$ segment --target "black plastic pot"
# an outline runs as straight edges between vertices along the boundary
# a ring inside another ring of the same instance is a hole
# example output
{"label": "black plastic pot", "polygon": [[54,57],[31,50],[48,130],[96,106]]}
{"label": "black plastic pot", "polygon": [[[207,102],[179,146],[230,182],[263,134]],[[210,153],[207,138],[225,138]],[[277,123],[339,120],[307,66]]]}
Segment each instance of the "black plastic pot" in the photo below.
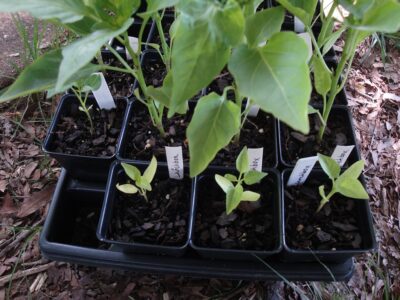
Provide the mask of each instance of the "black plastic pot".
{"label": "black plastic pot", "polygon": [[[362,246],[357,249],[318,250],[310,249],[295,249],[288,245],[288,239],[286,231],[287,223],[287,212],[284,210],[284,239],[283,243],[284,249],[282,257],[284,261],[293,262],[316,262],[339,263],[343,262],[357,255],[376,250],[376,242],[371,213],[368,200],[364,200],[348,199],[354,202],[356,213],[354,217],[359,225],[360,234],[362,238]],[[293,169],[285,169],[282,174],[282,183],[283,209],[286,209],[285,201],[294,201],[286,196],[286,184]],[[327,186],[330,186],[330,180],[322,170],[314,170],[312,172],[307,180],[314,179]],[[314,190],[318,190],[319,185],[316,185]],[[365,186],[363,178],[361,175],[361,180]]]}
{"label": "black plastic pot", "polygon": [[[103,199],[105,185],[74,180],[70,177],[64,168],[61,173],[40,238],[40,248],[44,257],[53,260],[97,267],[106,267],[137,272],[169,274],[194,277],[209,278],[219,278],[245,280],[282,280],[282,276],[288,280],[327,281],[337,281],[348,280],[352,275],[354,267],[351,259],[341,264],[327,264],[329,271],[321,263],[304,263],[298,262],[284,263],[273,257],[268,260],[255,262],[249,261],[226,261],[202,259],[190,248],[183,257],[179,258],[168,256],[157,256],[149,254],[132,254],[123,252],[117,245],[107,246],[96,241],[96,232],[91,225],[97,222]],[[77,217],[82,218],[77,213],[80,207],[88,207],[93,213],[85,214],[81,226],[77,226]],[[88,227],[87,241],[77,240],[74,237]]]}
{"label": "black plastic pot", "polygon": [[[113,212],[118,201],[126,201],[126,199],[121,199],[119,195],[121,194],[116,188],[116,183],[125,183],[128,179],[120,163],[116,161],[110,168],[109,180],[108,180],[102,209],[99,222],[97,233],[98,238],[103,242],[118,246],[125,252],[165,255],[169,255],[178,257],[184,255],[189,245],[189,236],[190,232],[189,225],[191,224],[190,219],[191,218],[190,213],[192,204],[193,192],[193,181],[187,177],[181,181],[183,186],[184,185],[190,189],[190,196],[186,199],[180,199],[183,201],[187,201],[188,213],[188,219],[186,220],[187,232],[187,238],[179,245],[162,245],[139,242],[130,242],[114,239],[110,232],[112,218],[114,217]],[[162,166],[158,166],[156,178],[168,179],[168,169]],[[135,165],[143,172],[148,165]],[[175,220],[171,220],[170,221],[175,222]]]}
{"label": "black plastic pot", "polygon": [[[256,255],[260,258],[264,258],[278,254],[282,248],[282,212],[280,191],[279,187],[280,183],[279,173],[274,169],[266,169],[268,176],[259,184],[263,192],[267,191],[273,194],[272,198],[267,200],[273,203],[262,203],[260,207],[267,205],[271,205],[273,219],[271,223],[272,227],[271,233],[273,236],[273,244],[270,249],[260,250],[228,249],[201,246],[195,241],[199,238],[199,234],[195,232],[198,225],[197,215],[200,212],[199,205],[201,205],[201,201],[205,201],[203,198],[202,190],[210,191],[215,188],[216,193],[215,197],[223,197],[215,200],[219,202],[225,203],[224,194],[220,189],[214,179],[215,174],[223,175],[227,173],[227,169],[221,169],[219,170],[206,172],[205,175],[196,178],[193,210],[192,215],[193,215],[191,229],[192,230],[190,244],[192,248],[196,250],[202,257],[215,259],[247,261],[246,260],[254,261]],[[207,209],[211,209],[213,214],[214,210],[212,207],[212,203],[207,203]],[[268,178],[273,181],[273,185],[267,187]],[[228,173],[235,174],[235,170],[232,170]]]}
{"label": "black plastic pot", "polygon": [[[71,105],[74,103],[78,103],[78,101],[74,95],[64,95],[59,104],[42,147],[44,152],[57,160],[61,166],[69,171],[70,175],[77,179],[106,182],[109,168],[113,160],[115,160],[116,154],[104,157],[99,157],[69,154],[54,151],[53,142],[57,133],[57,126],[61,120],[61,118],[68,116],[71,110]],[[128,106],[128,102],[126,98],[117,98],[116,101],[121,103],[122,102],[126,105],[125,114],[124,112],[122,128],[126,121]],[[98,107],[93,97],[88,97],[88,105],[92,104],[96,107]],[[121,135],[120,133],[115,145],[117,147]]]}
{"label": "black plastic pot", "polygon": [[[333,116],[340,116],[343,121],[345,125],[346,130],[345,134],[347,138],[347,142],[346,145],[353,145],[355,146],[348,159],[346,164],[350,165],[356,161],[360,160],[360,153],[357,141],[355,135],[353,121],[350,113],[346,107],[337,106],[332,108],[330,116],[328,120],[328,125]],[[285,143],[284,138],[284,129],[287,125],[283,124],[282,122],[278,122],[278,128],[279,132],[278,136],[279,140],[279,146],[280,162],[283,167],[288,168],[293,168],[295,165],[295,163],[291,163],[288,159],[284,145]],[[318,162],[314,168],[319,168]],[[321,107],[315,107],[321,110]],[[317,155],[316,151],[314,155]],[[332,148],[332,153],[334,150]],[[326,154],[330,155],[331,153]]]}

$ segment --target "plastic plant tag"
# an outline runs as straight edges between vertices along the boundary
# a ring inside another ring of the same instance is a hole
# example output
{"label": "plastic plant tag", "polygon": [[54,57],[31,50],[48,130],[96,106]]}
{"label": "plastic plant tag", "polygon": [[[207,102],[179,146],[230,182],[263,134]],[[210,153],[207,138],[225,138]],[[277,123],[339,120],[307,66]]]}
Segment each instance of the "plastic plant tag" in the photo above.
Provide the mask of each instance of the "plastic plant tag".
{"label": "plastic plant tag", "polygon": [[298,18],[296,16],[294,19],[294,28],[295,32],[300,33],[306,32],[305,31],[305,27],[304,23]]}
{"label": "plastic plant tag", "polygon": [[181,146],[177,147],[171,147],[165,146],[167,162],[168,165],[169,175],[170,178],[175,179],[182,180],[184,175],[184,170],[183,159],[182,148]]}
{"label": "plastic plant tag", "polygon": [[309,33],[299,33],[298,36],[302,38],[306,43],[308,47],[309,52],[308,56],[308,60],[310,60],[313,54],[313,50],[311,37]]}
{"label": "plastic plant tag", "polygon": [[348,146],[343,146],[337,145],[331,157],[333,159],[341,166],[339,167],[343,167],[351,153],[355,146],[354,145]]}
{"label": "plastic plant tag", "polygon": [[[256,117],[258,115],[260,108],[261,107],[255,104],[251,105],[251,106],[249,110],[248,116],[252,117]],[[250,104],[250,101],[248,100],[247,99],[246,106],[246,108],[247,110]]]}
{"label": "plastic plant tag", "polygon": [[251,170],[262,171],[263,157],[263,148],[248,148],[249,167],[250,167]]}
{"label": "plastic plant tag", "polygon": [[103,74],[104,73],[94,73],[100,75],[101,80],[101,84],[99,88],[96,90],[92,90],[93,94],[100,108],[101,109],[110,110],[116,107],[115,103],[108,86]]}
{"label": "plastic plant tag", "polygon": [[288,181],[287,186],[296,186],[301,185],[305,182],[317,161],[318,161],[318,156],[312,156],[314,157],[309,157],[303,158],[298,160],[292,172]]}
{"label": "plastic plant tag", "polygon": [[[134,37],[130,37],[129,35],[128,40],[129,38],[129,43],[131,47],[133,50],[133,51],[137,52],[138,51],[138,47],[139,41],[138,43],[138,38]],[[127,59],[131,60],[132,58],[129,53],[127,49],[126,48],[126,53]]]}

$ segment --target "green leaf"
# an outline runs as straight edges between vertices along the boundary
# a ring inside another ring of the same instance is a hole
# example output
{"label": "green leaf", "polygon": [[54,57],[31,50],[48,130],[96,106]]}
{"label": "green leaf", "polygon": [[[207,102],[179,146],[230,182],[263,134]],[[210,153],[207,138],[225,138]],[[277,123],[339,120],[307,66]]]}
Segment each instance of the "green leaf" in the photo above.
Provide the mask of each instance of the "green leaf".
{"label": "green leaf", "polygon": [[322,96],[326,96],[329,91],[331,87],[332,78],[332,74],[331,72],[323,61],[316,55],[314,55],[312,61],[314,69],[314,85],[317,92]]}
{"label": "green leaf", "polygon": [[233,182],[237,182],[238,180],[238,179],[235,175],[229,174],[225,174],[224,177],[230,181]]}
{"label": "green leaf", "polygon": [[368,193],[365,190],[363,186],[359,180],[352,178],[348,178],[345,180],[336,181],[334,186],[336,191],[347,197],[353,198],[356,199],[369,199]]}
{"label": "green leaf", "polygon": [[138,180],[135,182],[138,187],[144,189],[148,191],[152,191],[152,188],[150,183],[146,178],[142,177],[140,177],[139,180]]}
{"label": "green leaf", "polygon": [[336,31],[331,34],[327,37],[321,43],[317,43],[322,47],[323,47],[322,51],[322,55],[323,55],[327,54],[332,47],[333,47],[336,42],[348,28],[346,25],[342,25],[339,30]]}
{"label": "green leaf", "polygon": [[373,5],[374,1],[375,0],[357,0],[355,4],[354,2],[356,1],[352,0],[338,0],[338,3],[349,12],[357,19],[362,19],[365,12]]}
{"label": "green leaf", "polygon": [[254,14],[257,10],[257,9],[262,2],[265,2],[262,0],[249,0],[247,1],[242,1],[243,9],[244,13],[246,17]]}
{"label": "green leaf", "polygon": [[242,95],[249,97],[265,111],[271,113],[277,118],[294,128],[304,133],[308,133],[309,129],[308,113],[308,104],[311,93],[311,85],[307,61],[308,59],[309,51],[307,46],[302,39],[292,32],[282,32],[274,35],[264,47],[260,48],[249,48],[243,45],[236,48],[234,50],[228,66],[230,71],[234,77],[240,91]]}
{"label": "green leaf", "polygon": [[175,5],[180,2],[178,1],[180,0],[147,0],[147,8],[146,12],[138,14],[143,17],[149,16],[156,12]]}
{"label": "green leaf", "polygon": [[135,182],[139,180],[141,176],[141,174],[138,168],[135,167],[135,166],[124,163],[121,163],[121,165],[123,168],[127,176]]}
{"label": "green leaf", "polygon": [[116,187],[118,190],[126,194],[134,194],[138,192],[138,188],[131,184],[125,184],[121,185],[117,184]]}
{"label": "green leaf", "polygon": [[256,14],[250,16],[246,19],[246,23],[245,32],[248,42],[252,47],[257,46],[261,43],[267,41],[271,36],[280,31],[284,18],[285,10],[281,7],[276,7],[274,8],[266,9],[256,13]]}
{"label": "green leaf", "polygon": [[82,19],[88,13],[88,9],[82,0],[11,0],[0,0],[0,11],[3,12],[10,12],[10,13],[23,11],[28,12],[37,18],[42,19],[57,19],[64,23],[72,23]]}
{"label": "green leaf", "polygon": [[220,175],[216,174],[215,177],[215,179],[217,183],[225,193],[228,193],[229,189],[233,189],[234,187],[231,181],[230,181],[226,178]]}
{"label": "green leaf", "polygon": [[277,0],[277,2],[281,4],[284,7],[291,13],[300,19],[306,26],[310,26],[311,25],[313,16],[314,16],[318,0]]}
{"label": "green leaf", "polygon": [[60,89],[65,83],[72,78],[77,71],[86,65],[92,60],[103,45],[116,36],[117,36],[126,31],[132,23],[134,19],[128,19],[124,25],[116,30],[104,29],[96,31],[74,42],[66,47],[62,51],[63,59],[61,63],[56,87],[56,91]]}
{"label": "green leaf", "polygon": [[234,135],[237,134],[240,128],[241,116],[241,109],[234,103],[223,98],[215,93],[210,94],[201,98],[198,102],[195,109],[194,114],[187,130],[187,136],[189,141],[190,161],[190,172],[191,178],[202,172],[214,158],[218,151],[229,144]]}
{"label": "green leaf", "polygon": [[101,75],[96,73],[91,75],[87,78],[81,80],[74,86],[78,85],[80,91],[83,92],[90,92],[90,91],[99,89],[101,85]]}
{"label": "green leaf", "polygon": [[241,173],[246,173],[250,169],[249,165],[249,161],[247,148],[245,145],[241,151],[236,160],[236,169]]}
{"label": "green leaf", "polygon": [[248,185],[252,185],[260,182],[264,177],[268,175],[267,173],[261,172],[255,170],[251,170],[245,174],[244,178],[244,182]]}
{"label": "green leaf", "polygon": [[228,61],[229,55],[229,49],[224,42],[213,36],[206,21],[193,24],[181,21],[176,29],[174,44],[172,48],[172,54],[171,58],[173,82],[180,83],[173,85],[172,95],[171,100],[170,115],[179,109],[184,102],[196,95],[199,91],[210,83],[221,71]]}
{"label": "green leaf", "polygon": [[240,185],[238,185],[234,188],[229,189],[226,198],[226,214],[229,215],[233,210],[237,208],[237,207],[240,203],[243,193],[243,187]]}
{"label": "green leaf", "polygon": [[318,154],[318,159],[321,166],[324,171],[328,176],[330,179],[334,180],[339,177],[340,173],[340,165],[334,160],[332,158],[319,153]]}
{"label": "green leaf", "polygon": [[351,165],[348,169],[343,172],[340,177],[341,178],[344,180],[345,180],[348,178],[352,178],[357,179],[361,174],[363,170],[364,166],[364,161],[362,160],[360,160],[355,163]]}
{"label": "green leaf", "polygon": [[241,201],[257,201],[260,199],[260,195],[261,194],[257,193],[250,191],[244,191],[241,198]]}
{"label": "green leaf", "polygon": [[364,31],[373,32],[379,32],[390,33],[398,31],[400,28],[400,3],[396,0],[381,0],[377,1],[374,1],[374,5],[370,7],[364,14],[360,22],[352,20],[349,21],[351,27],[355,29]]}
{"label": "green leaf", "polygon": [[157,169],[157,161],[155,157],[153,156],[149,165],[144,172],[143,176],[142,176],[147,182],[151,183],[153,179]]}
{"label": "green leaf", "polygon": [[310,105],[308,105],[308,112],[309,116],[311,114],[317,114],[318,117],[322,125],[323,123],[324,127],[326,124],[325,119],[324,121],[322,114],[321,116],[321,112],[317,109],[316,109]]}

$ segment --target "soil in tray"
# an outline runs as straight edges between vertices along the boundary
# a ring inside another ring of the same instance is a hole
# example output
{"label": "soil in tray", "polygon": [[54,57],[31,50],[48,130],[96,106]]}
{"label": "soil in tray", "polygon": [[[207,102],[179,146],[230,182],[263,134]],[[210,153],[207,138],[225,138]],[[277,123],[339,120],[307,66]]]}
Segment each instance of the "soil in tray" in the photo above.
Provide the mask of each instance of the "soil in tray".
{"label": "soil in tray", "polygon": [[189,178],[182,181],[168,179],[160,179],[156,178],[152,184],[153,191],[148,193],[148,203],[141,195],[127,195],[120,192],[115,200],[112,220],[108,232],[108,236],[113,240],[127,242],[131,242],[153,244],[169,246],[181,246],[186,243],[189,212],[190,191],[191,187]]}
{"label": "soil in tray", "polygon": [[193,238],[196,246],[214,248],[267,251],[272,249],[276,246],[277,240],[277,233],[274,233],[273,216],[274,213],[273,208],[274,195],[273,190],[274,183],[272,179],[267,176],[260,185],[253,185],[250,187],[245,187],[245,190],[251,190],[257,192],[261,192],[262,198],[257,202],[242,202],[239,207],[230,214],[226,215],[225,210],[226,206],[225,201],[225,195],[212,177],[206,177],[200,180],[199,184],[196,216],[195,223],[194,234]]}
{"label": "soil in tray", "polygon": [[228,146],[217,153],[216,157],[211,164],[221,166],[234,166],[237,157],[244,146],[251,148],[264,148],[263,153],[263,166],[270,167],[274,165],[276,161],[275,134],[274,124],[275,120],[272,116],[261,111],[260,111],[256,117],[248,117],[241,131],[239,145],[231,142]]}
{"label": "soil in tray", "polygon": [[[320,200],[318,188],[322,180],[310,179],[303,186],[299,187],[286,188],[285,193],[285,213],[286,237],[288,246],[295,249],[331,250],[350,249],[358,249],[363,245],[362,236],[358,227],[356,205],[355,201],[365,201],[363,200],[353,200],[337,194],[332,197],[330,201],[320,212],[316,213]],[[327,183],[325,186],[331,187]]]}
{"label": "soil in tray", "polygon": [[350,145],[354,144],[351,135],[351,128],[347,117],[345,111],[332,111],[328,123],[322,142],[319,144],[316,142],[320,123],[318,116],[315,114],[309,115],[310,123],[310,132],[307,136],[302,134],[281,123],[282,152],[283,160],[289,164],[295,164],[298,159],[305,157],[314,156],[318,153],[321,153],[330,156],[337,145]]}
{"label": "soil in tray", "polygon": [[120,132],[126,107],[126,101],[116,101],[117,108],[109,111],[101,110],[95,104],[90,111],[92,116],[94,129],[93,136],[90,132],[90,127],[89,122],[85,114],[79,110],[79,106],[75,101],[70,104],[70,108],[61,117],[54,133],[54,139],[51,145],[51,151],[67,154],[102,157],[108,157],[114,155],[116,143]]}
{"label": "soil in tray", "polygon": [[[126,73],[117,72],[113,71],[106,71],[105,78],[110,90],[111,94],[115,97],[127,97],[133,93],[133,86],[134,80],[132,76]],[[116,67],[124,68],[120,62],[113,58],[109,58],[111,59],[104,60],[104,64]]]}

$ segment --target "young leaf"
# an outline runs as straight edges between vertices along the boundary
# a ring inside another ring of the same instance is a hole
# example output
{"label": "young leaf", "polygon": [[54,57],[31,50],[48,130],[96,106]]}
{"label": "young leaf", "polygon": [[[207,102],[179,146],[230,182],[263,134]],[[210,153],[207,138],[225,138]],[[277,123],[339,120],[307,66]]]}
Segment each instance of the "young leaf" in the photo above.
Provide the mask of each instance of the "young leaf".
{"label": "young leaf", "polygon": [[322,154],[318,153],[318,159],[321,166],[324,171],[329,177],[330,179],[334,180],[339,177],[340,173],[340,165],[334,160],[330,157],[326,156]]}
{"label": "young leaf", "polygon": [[359,180],[352,178],[348,178],[344,180],[340,180],[341,176],[335,183],[334,187],[335,187],[336,191],[342,194],[347,197],[351,198],[360,199],[368,199],[369,197],[363,186]]}
{"label": "young leaf", "polygon": [[245,184],[250,185],[252,185],[260,182],[264,177],[268,175],[267,173],[261,172],[255,170],[251,170],[245,174],[244,179]]}
{"label": "young leaf", "polygon": [[346,170],[342,173],[340,177],[344,179],[351,178],[358,178],[361,174],[363,170],[364,166],[364,162],[363,160],[359,160],[359,161],[353,164]]}
{"label": "young leaf", "polygon": [[124,163],[121,163],[121,165],[123,168],[128,177],[134,181],[136,181],[140,179],[141,175],[140,171],[135,166]]}
{"label": "young leaf", "polygon": [[290,126],[304,133],[308,133],[309,129],[309,123],[307,110],[309,100],[311,93],[311,85],[307,60],[309,55],[308,48],[302,39],[292,32],[281,32],[274,35],[263,48],[249,48],[245,45],[235,48],[228,65],[229,69],[233,75],[240,91],[243,95],[249,97],[265,111],[271,113],[277,118],[286,123]]}
{"label": "young leaf", "polygon": [[233,182],[237,182],[238,180],[238,179],[235,175],[229,174],[225,174],[224,177],[230,181]]}
{"label": "young leaf", "polygon": [[121,185],[117,184],[116,187],[118,190],[126,194],[134,194],[138,192],[138,188],[131,184],[123,184]]}
{"label": "young leaf", "polygon": [[311,25],[313,16],[314,16],[318,0],[277,0],[277,2],[281,4],[284,7],[291,13],[297,17],[306,25]]}
{"label": "young leaf", "polygon": [[241,201],[258,201],[260,198],[260,194],[250,191],[244,191],[241,198]]}
{"label": "young leaf", "polygon": [[182,103],[188,100],[195,95],[204,87],[211,83],[215,76],[219,74],[228,61],[230,50],[228,46],[211,32],[207,21],[198,21],[193,24],[181,20],[177,24],[171,56],[172,74],[172,81],[180,84],[173,84],[171,99],[171,104],[169,112],[169,117],[181,107]]}
{"label": "young leaf", "polygon": [[314,85],[316,90],[320,95],[325,96],[326,96],[329,91],[331,87],[332,78],[332,74],[331,72],[323,61],[316,55],[314,55],[312,59],[312,61],[314,69]]}
{"label": "young leaf", "polygon": [[229,215],[239,204],[242,198],[243,192],[243,187],[240,185],[238,185],[234,188],[229,189],[227,194],[226,197],[226,214]]}
{"label": "young leaf", "polygon": [[213,159],[219,150],[226,146],[231,140],[235,134],[239,131],[241,118],[240,120],[241,109],[235,103],[226,100],[215,93],[212,93],[207,96],[201,98],[197,104],[191,121],[187,129],[187,136],[189,141],[190,163],[190,176],[194,177],[203,171]]}
{"label": "young leaf", "polygon": [[247,147],[245,146],[241,151],[239,155],[236,160],[236,169],[241,173],[247,173],[245,172],[249,171],[249,161]]}
{"label": "young leaf", "polygon": [[63,59],[61,63],[56,86],[56,91],[60,90],[65,83],[72,78],[77,71],[89,63],[95,56],[103,45],[116,36],[117,36],[124,32],[129,28],[133,21],[133,19],[128,19],[123,26],[115,30],[107,29],[98,30],[82,38],[77,40],[63,49],[62,51]]}
{"label": "young leaf", "polygon": [[142,177],[140,177],[140,178],[135,181],[137,182],[135,182],[138,187],[144,189],[148,191],[152,191],[152,188],[150,183],[146,178]]}
{"label": "young leaf", "polygon": [[151,183],[153,179],[157,169],[157,161],[155,157],[153,156],[149,165],[144,172],[143,176],[141,177],[144,178],[147,182]]}
{"label": "young leaf", "polygon": [[267,41],[271,36],[280,31],[284,18],[285,10],[281,7],[276,7],[274,8],[266,9],[256,13],[250,16],[246,19],[246,23],[245,32],[248,42],[252,47],[257,47],[261,43]]}
{"label": "young leaf", "polygon": [[234,187],[231,181],[224,177],[220,175],[216,174],[215,177],[215,179],[217,183],[225,193],[228,193],[229,190],[234,188]]}

